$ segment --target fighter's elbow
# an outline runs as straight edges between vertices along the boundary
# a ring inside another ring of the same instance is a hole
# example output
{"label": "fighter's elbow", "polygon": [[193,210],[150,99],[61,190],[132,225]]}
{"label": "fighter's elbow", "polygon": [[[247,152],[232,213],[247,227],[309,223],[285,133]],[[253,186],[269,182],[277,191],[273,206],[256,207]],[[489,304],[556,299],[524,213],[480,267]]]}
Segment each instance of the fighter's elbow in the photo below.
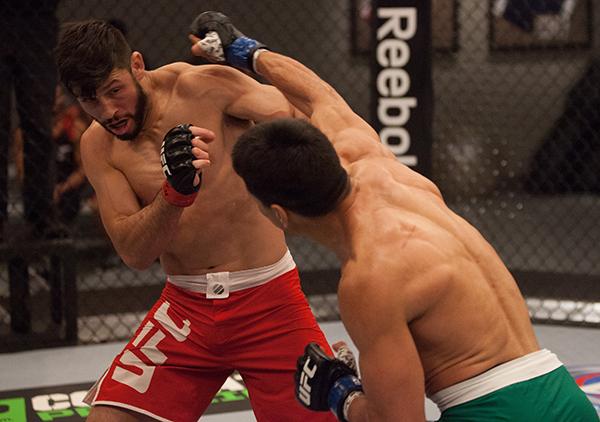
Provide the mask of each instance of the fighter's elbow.
{"label": "fighter's elbow", "polygon": [[310,122],[310,116],[302,111],[298,108],[292,106],[290,113],[290,117],[304,120],[308,122]]}
{"label": "fighter's elbow", "polygon": [[122,260],[126,265],[132,269],[140,271],[146,270],[154,263],[155,259],[152,259],[133,254],[119,253]]}
{"label": "fighter's elbow", "polygon": [[289,118],[294,116],[293,111],[294,110],[282,110],[284,109],[275,111],[268,116],[268,120],[271,120],[285,118]]}

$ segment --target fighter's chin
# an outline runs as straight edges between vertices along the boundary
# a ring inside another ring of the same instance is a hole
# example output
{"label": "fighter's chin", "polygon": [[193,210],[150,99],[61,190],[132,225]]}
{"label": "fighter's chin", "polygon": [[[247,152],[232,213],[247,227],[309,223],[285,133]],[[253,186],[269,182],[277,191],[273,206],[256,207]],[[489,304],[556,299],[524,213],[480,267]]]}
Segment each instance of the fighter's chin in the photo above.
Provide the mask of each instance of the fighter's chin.
{"label": "fighter's chin", "polygon": [[113,131],[113,133],[117,139],[124,141],[132,141],[136,137],[138,132],[136,131],[137,132],[133,132],[122,134],[115,134]]}
{"label": "fighter's chin", "polygon": [[116,127],[106,127],[106,129],[118,139],[124,141],[130,141],[136,138],[140,131],[139,129],[139,125],[135,124],[131,119],[124,126],[115,128]]}

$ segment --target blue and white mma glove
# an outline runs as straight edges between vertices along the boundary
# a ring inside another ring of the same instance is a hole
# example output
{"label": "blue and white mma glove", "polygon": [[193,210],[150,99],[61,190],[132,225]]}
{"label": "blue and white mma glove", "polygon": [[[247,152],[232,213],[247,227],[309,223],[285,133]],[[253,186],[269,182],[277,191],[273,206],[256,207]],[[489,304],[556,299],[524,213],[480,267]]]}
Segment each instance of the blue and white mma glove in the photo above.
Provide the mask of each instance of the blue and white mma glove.
{"label": "blue and white mma glove", "polygon": [[304,354],[298,359],[295,377],[295,388],[296,396],[300,403],[309,409],[316,411],[324,411],[331,410],[340,421],[347,422],[347,414],[350,403],[363,391],[361,382],[357,375],[354,358],[348,349],[345,359],[350,365],[337,358],[332,358],[324,353],[321,347],[315,343],[311,343],[306,346]]}
{"label": "blue and white mma glove", "polygon": [[261,50],[267,49],[266,45],[247,37],[233,25],[228,17],[222,13],[211,11],[207,11],[202,13],[196,17],[190,27],[191,33],[200,38],[199,45],[211,61],[219,63],[226,63],[243,70],[245,70],[256,73],[254,64],[257,57]]}

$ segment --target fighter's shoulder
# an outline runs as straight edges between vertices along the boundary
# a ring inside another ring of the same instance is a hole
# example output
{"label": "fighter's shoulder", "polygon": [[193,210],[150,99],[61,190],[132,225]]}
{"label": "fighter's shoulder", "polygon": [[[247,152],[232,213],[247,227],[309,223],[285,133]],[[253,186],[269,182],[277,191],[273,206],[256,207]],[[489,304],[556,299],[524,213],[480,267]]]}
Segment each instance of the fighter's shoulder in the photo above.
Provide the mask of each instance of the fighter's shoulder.
{"label": "fighter's shoulder", "polygon": [[[385,287],[390,279],[397,279],[397,275],[402,268],[402,263],[390,256],[390,249],[388,244],[382,243],[378,245],[374,245],[375,241],[366,241],[355,245],[353,251],[355,255],[354,259],[344,265],[340,285],[340,289],[347,288],[349,292],[370,292],[375,293]],[[355,230],[356,237],[364,237],[364,231]],[[371,290],[376,284],[379,285],[375,292]],[[363,244],[368,242],[368,246]]]}
{"label": "fighter's shoulder", "polygon": [[81,157],[84,162],[93,158],[96,162],[98,158],[107,157],[107,155],[114,139],[112,135],[108,132],[97,122],[93,121],[83,133],[81,137],[80,144]]}
{"label": "fighter's shoulder", "polygon": [[92,121],[92,123],[86,128],[81,137],[81,142],[86,144],[102,142],[109,142],[114,137],[108,132],[96,121]]}
{"label": "fighter's shoulder", "polygon": [[337,293],[341,315],[350,332],[359,333],[368,339],[376,327],[380,327],[391,320],[396,321],[404,320],[405,308],[403,301],[404,286],[398,283],[399,278],[396,271],[390,271],[389,267],[380,267],[373,261],[360,260],[348,266],[344,266]]}
{"label": "fighter's shoulder", "polygon": [[160,85],[166,86],[171,85],[180,86],[193,84],[194,88],[198,89],[198,85],[207,84],[209,79],[221,78],[222,79],[237,72],[236,70],[227,66],[215,65],[194,65],[184,62],[173,62],[160,67],[151,72],[154,81],[158,81]]}
{"label": "fighter's shoulder", "polygon": [[252,79],[238,70],[228,66],[208,64],[204,65],[188,65],[181,68],[181,72],[178,76],[178,83],[183,84],[192,84],[196,86],[199,84],[205,84],[210,85],[217,83],[237,82],[241,80]]}
{"label": "fighter's shoulder", "polygon": [[360,267],[344,271],[338,290],[340,309],[362,310],[362,314],[376,314],[369,318],[376,319],[376,315],[394,315],[409,322],[421,315],[446,291],[454,271],[447,262],[436,262],[436,256],[429,255],[428,248],[418,241],[410,240],[399,243],[395,242],[387,247],[373,247],[373,255],[380,255],[372,259],[363,261]]}
{"label": "fighter's shoulder", "polygon": [[367,159],[394,158],[393,153],[381,143],[375,131],[371,128],[365,125],[357,127],[350,127],[342,129],[333,136],[332,142],[336,151],[342,160],[347,164],[356,163]]}
{"label": "fighter's shoulder", "polygon": [[171,84],[178,80],[179,77],[186,72],[191,65],[187,63],[183,62],[174,62],[162,66],[148,72],[151,77],[152,81],[156,84],[160,86]]}

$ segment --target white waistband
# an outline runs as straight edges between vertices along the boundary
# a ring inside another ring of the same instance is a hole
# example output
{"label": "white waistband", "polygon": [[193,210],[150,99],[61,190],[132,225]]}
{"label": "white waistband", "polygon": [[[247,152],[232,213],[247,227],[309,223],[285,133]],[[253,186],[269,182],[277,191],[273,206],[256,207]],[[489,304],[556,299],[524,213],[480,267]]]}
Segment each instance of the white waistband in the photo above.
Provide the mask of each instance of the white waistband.
{"label": "white waistband", "polygon": [[546,374],[562,366],[562,364],[555,354],[545,348],[497,366],[481,374],[441,390],[429,398],[443,411],[449,408],[478,398],[507,386]]}
{"label": "white waistband", "polygon": [[[190,291],[204,293],[211,291],[208,287],[216,284],[220,285],[228,292],[237,291],[258,286],[264,284],[282,274],[294,269],[296,265],[288,249],[283,257],[275,263],[267,266],[251,269],[232,272],[225,272],[209,273],[201,275],[167,275],[167,281],[179,287]],[[222,297],[226,297],[221,294],[217,294]]]}

